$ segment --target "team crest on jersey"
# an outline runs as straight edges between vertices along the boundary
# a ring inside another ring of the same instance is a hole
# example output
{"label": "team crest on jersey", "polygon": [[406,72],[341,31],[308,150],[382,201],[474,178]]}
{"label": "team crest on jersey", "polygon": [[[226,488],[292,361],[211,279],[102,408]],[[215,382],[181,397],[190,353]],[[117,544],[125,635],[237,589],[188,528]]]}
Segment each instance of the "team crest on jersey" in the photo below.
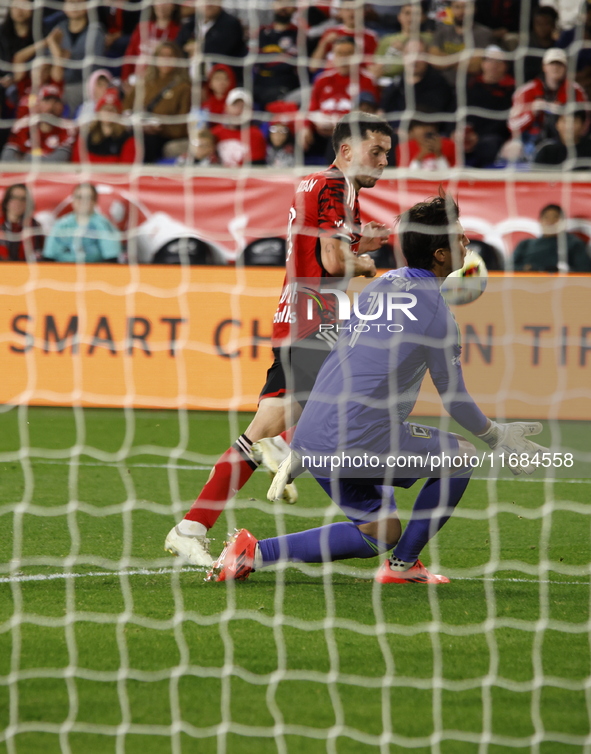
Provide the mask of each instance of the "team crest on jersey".
{"label": "team crest on jersey", "polygon": [[430,429],[426,427],[412,424],[410,426],[411,436],[419,438],[428,439],[432,438],[432,434]]}

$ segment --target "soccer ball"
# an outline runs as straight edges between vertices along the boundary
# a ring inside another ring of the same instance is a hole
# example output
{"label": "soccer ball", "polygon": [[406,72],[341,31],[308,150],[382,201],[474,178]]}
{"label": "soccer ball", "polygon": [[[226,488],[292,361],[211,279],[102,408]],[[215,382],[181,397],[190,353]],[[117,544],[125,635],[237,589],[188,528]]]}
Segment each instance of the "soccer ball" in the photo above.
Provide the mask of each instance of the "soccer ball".
{"label": "soccer ball", "polygon": [[485,290],[487,283],[488,272],[485,264],[481,257],[474,251],[468,251],[465,257],[464,264],[462,268],[453,272],[446,278],[441,287],[441,293],[448,305],[462,305],[470,303],[479,298]]}

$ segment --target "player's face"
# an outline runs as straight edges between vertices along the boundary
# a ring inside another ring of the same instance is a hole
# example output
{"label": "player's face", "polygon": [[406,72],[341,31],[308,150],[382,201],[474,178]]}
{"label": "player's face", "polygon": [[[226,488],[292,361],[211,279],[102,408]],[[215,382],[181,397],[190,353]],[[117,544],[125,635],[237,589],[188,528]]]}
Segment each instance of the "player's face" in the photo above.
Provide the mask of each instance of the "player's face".
{"label": "player's face", "polygon": [[467,247],[469,241],[461,224],[457,221],[456,228],[456,232],[453,236],[452,248],[450,249],[449,260],[449,270],[447,274],[462,268],[467,251]]}
{"label": "player's face", "polygon": [[350,143],[350,161],[347,173],[352,178],[359,188],[372,188],[380,178],[384,169],[387,165],[387,157],[391,147],[391,137],[378,132],[368,132],[367,138],[361,141],[352,139]]}

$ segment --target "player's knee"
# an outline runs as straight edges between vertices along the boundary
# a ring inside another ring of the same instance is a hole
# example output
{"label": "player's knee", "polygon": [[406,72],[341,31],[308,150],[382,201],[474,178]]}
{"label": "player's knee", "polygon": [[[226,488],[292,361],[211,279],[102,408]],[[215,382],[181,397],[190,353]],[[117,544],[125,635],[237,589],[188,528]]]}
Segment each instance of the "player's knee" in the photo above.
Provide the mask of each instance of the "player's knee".
{"label": "player's knee", "polygon": [[477,453],[476,447],[473,444],[473,443],[458,435],[459,441],[459,453],[462,455],[466,454],[473,455]]}
{"label": "player's knee", "polygon": [[399,518],[392,518],[384,519],[359,526],[359,528],[363,533],[368,535],[378,543],[380,547],[380,551],[386,551],[392,549],[397,543],[400,538],[402,529]]}

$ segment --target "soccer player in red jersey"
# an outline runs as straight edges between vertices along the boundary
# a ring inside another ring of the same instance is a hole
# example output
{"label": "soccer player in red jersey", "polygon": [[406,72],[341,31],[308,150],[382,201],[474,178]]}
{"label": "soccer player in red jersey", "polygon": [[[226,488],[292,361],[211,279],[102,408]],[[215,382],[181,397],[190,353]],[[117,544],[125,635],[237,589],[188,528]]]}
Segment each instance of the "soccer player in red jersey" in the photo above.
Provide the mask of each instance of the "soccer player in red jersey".
{"label": "soccer player in red jersey", "polygon": [[376,273],[374,261],[367,253],[379,249],[386,241],[390,231],[384,225],[372,222],[361,228],[358,195],[361,188],[373,188],[387,164],[387,156],[391,148],[392,130],[385,120],[373,115],[355,113],[346,116],[337,123],[332,137],[336,158],[328,169],[305,177],[299,184],[289,214],[286,274],[282,293],[274,319],[272,345],[275,358],[260,396],[258,410],[248,428],[217,462],[197,499],[183,520],[168,533],[164,549],[194,565],[210,567],[212,563],[206,535],[218,518],[229,499],[244,486],[260,462],[253,450],[253,444],[262,439],[279,435],[295,423],[316,376],[333,343],[319,337],[318,323],[309,323],[296,331],[292,324],[291,282],[303,279],[318,283],[324,278],[363,276],[372,278]]}

